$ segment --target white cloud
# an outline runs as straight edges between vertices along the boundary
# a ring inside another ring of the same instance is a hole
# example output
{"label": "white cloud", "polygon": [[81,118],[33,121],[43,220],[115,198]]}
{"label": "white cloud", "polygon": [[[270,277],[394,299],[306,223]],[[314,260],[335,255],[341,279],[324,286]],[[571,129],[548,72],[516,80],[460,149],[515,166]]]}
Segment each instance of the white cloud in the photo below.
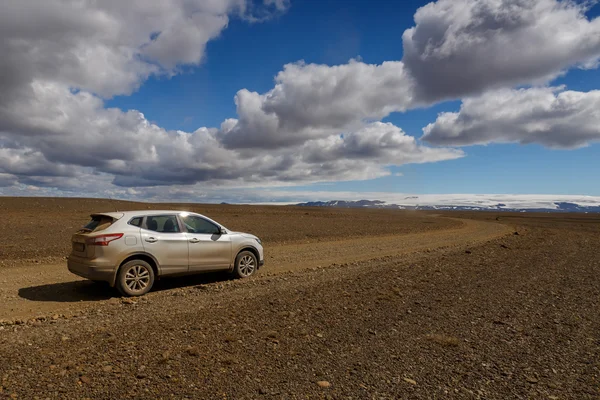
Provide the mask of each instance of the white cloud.
{"label": "white cloud", "polygon": [[[372,178],[390,174],[385,165],[398,165],[458,158],[464,155],[460,151],[441,148],[429,148],[419,145],[415,140],[391,124],[375,122],[346,133],[343,138],[339,136],[305,140],[295,145],[266,150],[228,148],[222,142],[223,132],[215,128],[200,128],[194,132],[168,131],[148,121],[141,113],[134,111],[123,112],[117,109],[105,109],[100,99],[86,92],[73,93],[59,84],[32,84],[34,96],[25,103],[14,102],[2,120],[11,130],[22,134],[0,133],[0,138],[5,144],[0,153],[0,171],[13,174],[22,182],[33,176],[40,185],[53,184],[64,186],[59,179],[38,178],[42,176],[67,177],[79,176],[75,171],[80,167],[91,168],[98,172],[114,175],[114,183],[119,186],[148,186],[212,182],[228,186],[268,180],[273,183],[299,183]],[[222,130],[236,122],[224,121]]]}
{"label": "white cloud", "polygon": [[405,67],[416,80],[416,98],[427,102],[477,94],[487,89],[548,81],[575,65],[583,68],[596,67],[600,56],[600,18],[589,20],[585,14],[588,6],[596,2],[564,0],[441,0],[427,4],[415,13],[416,26],[406,31],[403,36],[404,58]]}
{"label": "white cloud", "polygon": [[150,74],[163,73],[172,73],[179,64],[197,64],[201,61],[206,43],[220,33],[228,24],[228,14],[244,8],[245,0],[179,0],[157,1],[130,0],[126,1],[112,0],[100,1],[80,0],[5,0],[0,7],[0,53],[4,55],[0,60],[0,86],[3,92],[27,92],[27,85],[33,81],[51,82],[96,93],[104,97],[132,93]]}
{"label": "white cloud", "polygon": [[600,91],[581,92],[567,91],[561,88],[532,88],[528,89],[512,90],[506,89],[488,92],[481,96],[465,99],[459,111],[441,113],[435,122],[424,128],[423,139],[431,143],[442,145],[460,146],[498,142],[536,143],[553,148],[576,148],[600,141]]}
{"label": "white cloud", "polygon": [[371,65],[352,60],[348,64],[335,66],[299,63],[285,65],[283,70],[277,75],[275,88],[262,95],[242,89],[236,94],[236,103],[239,120],[229,121],[223,132],[223,142],[230,147],[277,147],[300,143],[306,140],[338,134],[343,130],[359,128],[365,120],[379,120],[392,112],[405,110],[412,102],[412,91],[410,78],[406,75],[402,62],[386,62],[380,65]]}

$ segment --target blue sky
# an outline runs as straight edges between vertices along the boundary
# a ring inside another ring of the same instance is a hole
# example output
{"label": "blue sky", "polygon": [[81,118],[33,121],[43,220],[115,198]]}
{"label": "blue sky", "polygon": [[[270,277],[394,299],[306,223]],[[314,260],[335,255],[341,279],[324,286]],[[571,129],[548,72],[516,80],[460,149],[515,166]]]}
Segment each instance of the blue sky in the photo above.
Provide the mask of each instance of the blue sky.
{"label": "blue sky", "polygon": [[[123,30],[116,38],[103,42],[100,35],[78,32],[79,24],[68,24],[69,12],[54,28],[79,39],[52,42],[55,53],[71,54],[86,50],[74,65],[66,57],[27,59],[8,39],[29,37],[26,19],[4,40],[10,60],[0,66],[14,75],[8,89],[14,91],[14,112],[0,115],[0,128],[7,132],[0,136],[0,194],[100,195],[106,193],[125,198],[154,197],[165,185],[192,198],[226,199],[229,188],[248,192],[242,198],[288,201],[291,192],[339,192],[372,193],[383,192],[424,194],[467,193],[585,195],[600,196],[600,115],[593,110],[599,105],[600,75],[597,64],[600,57],[600,5],[585,8],[586,1],[537,0],[521,7],[507,7],[513,0],[475,2],[471,0],[407,1],[310,1],[228,0],[218,7],[196,0],[193,14],[177,0],[171,4],[140,9],[124,4],[125,10],[84,3],[89,10],[74,10],[72,18],[90,18],[92,29],[107,33],[91,12],[101,12]],[[27,102],[28,88],[33,88],[36,102],[58,105],[56,113],[38,114],[43,107]],[[12,60],[26,60],[31,67],[22,72]],[[51,26],[54,9],[39,10]],[[101,190],[88,188],[91,177],[102,181]],[[269,131],[271,117],[277,118],[279,128]],[[270,198],[261,199],[260,188],[269,188]],[[331,93],[322,88],[336,81]],[[149,14],[156,26],[146,27]],[[517,19],[518,27],[502,26]],[[234,117],[229,128],[220,124]],[[287,194],[278,198],[277,187]],[[282,70],[290,72],[276,81]],[[496,63],[485,63],[500,54]],[[475,46],[469,38],[482,39]],[[578,23],[577,36],[570,30]],[[242,107],[236,110],[236,95]]]}
{"label": "blue sky", "polygon": [[[373,64],[402,58],[401,36],[405,29],[413,25],[414,11],[430,1],[411,1],[393,2],[385,0],[359,1],[328,0],[319,2],[305,1],[294,2],[286,14],[265,24],[250,24],[235,18],[218,39],[208,44],[207,57],[204,63],[172,78],[150,78],[138,92],[130,96],[119,96],[107,102],[107,106],[140,110],[149,119],[168,129],[190,130],[198,126],[217,126],[226,118],[235,115],[234,96],[241,87],[262,93],[273,87],[273,78],[285,64],[302,60],[311,63],[334,65],[345,63],[354,57]],[[404,174],[365,181],[334,182],[326,185],[301,185],[296,190],[317,190],[325,187],[329,190],[422,193],[579,194],[600,195],[600,144],[577,150],[553,150],[537,145],[486,145],[465,148],[466,158],[430,164],[409,164],[392,170]],[[437,105],[404,113],[394,113],[385,119],[400,127],[409,135],[420,137],[424,126],[434,121],[440,111],[458,111],[461,101],[449,101]],[[552,83],[576,90],[600,89],[600,72],[573,69]],[[596,6],[588,12],[589,17],[597,17],[600,7]]]}

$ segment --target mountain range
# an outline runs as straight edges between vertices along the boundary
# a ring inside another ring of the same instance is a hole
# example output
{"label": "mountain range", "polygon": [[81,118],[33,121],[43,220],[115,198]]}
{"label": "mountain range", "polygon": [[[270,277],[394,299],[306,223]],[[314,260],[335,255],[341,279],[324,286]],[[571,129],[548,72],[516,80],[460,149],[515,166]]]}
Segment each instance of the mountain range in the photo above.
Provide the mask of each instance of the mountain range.
{"label": "mountain range", "polygon": [[560,201],[545,201],[536,207],[535,203],[522,206],[511,206],[504,203],[486,204],[488,202],[476,201],[471,204],[454,204],[418,204],[419,196],[406,197],[407,204],[394,204],[379,200],[366,200],[350,201],[346,200],[316,201],[295,204],[298,206],[317,207],[359,208],[396,209],[423,210],[458,210],[481,211],[529,212],[569,212],[600,213],[600,205],[584,205],[576,203]]}

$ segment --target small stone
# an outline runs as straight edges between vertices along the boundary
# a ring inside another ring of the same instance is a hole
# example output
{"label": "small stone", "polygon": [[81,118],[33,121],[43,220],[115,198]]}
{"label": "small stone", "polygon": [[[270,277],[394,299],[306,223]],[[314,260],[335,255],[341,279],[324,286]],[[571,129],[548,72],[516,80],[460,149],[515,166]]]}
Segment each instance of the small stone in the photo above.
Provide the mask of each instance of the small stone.
{"label": "small stone", "polygon": [[319,381],[318,380],[317,385],[322,388],[327,388],[331,386],[330,382],[326,381]]}
{"label": "small stone", "polygon": [[170,351],[166,350],[168,351],[163,352],[162,355],[161,361],[164,362],[168,361],[169,360],[171,356]]}
{"label": "small stone", "polygon": [[137,379],[143,379],[147,377],[147,375],[145,373],[141,372],[139,372],[136,376]]}
{"label": "small stone", "polygon": [[198,348],[198,347],[193,346],[195,347],[190,346],[187,350],[188,355],[197,357],[200,356],[200,352]]}
{"label": "small stone", "polygon": [[260,393],[258,394],[264,395],[268,393],[267,390],[261,387],[262,388],[259,388],[258,392]]}
{"label": "small stone", "polygon": [[317,333],[316,336],[320,338],[323,338],[325,336],[321,333]]}
{"label": "small stone", "polygon": [[404,381],[412,385],[416,385],[418,383],[414,380],[409,378],[403,378]]}
{"label": "small stone", "polygon": [[91,379],[87,376],[84,375],[79,378],[82,383],[89,384],[91,383]]}
{"label": "small stone", "polygon": [[122,305],[123,304],[133,305],[137,303],[134,299],[130,298],[122,298],[121,301]]}
{"label": "small stone", "polygon": [[105,372],[107,372],[107,373],[112,371],[112,366],[108,365],[105,366],[101,369]]}
{"label": "small stone", "polygon": [[538,379],[532,376],[527,376],[526,378],[527,382],[532,383],[538,383]]}
{"label": "small stone", "polygon": [[55,314],[52,316],[52,320],[57,320],[59,319],[59,315],[57,314]]}

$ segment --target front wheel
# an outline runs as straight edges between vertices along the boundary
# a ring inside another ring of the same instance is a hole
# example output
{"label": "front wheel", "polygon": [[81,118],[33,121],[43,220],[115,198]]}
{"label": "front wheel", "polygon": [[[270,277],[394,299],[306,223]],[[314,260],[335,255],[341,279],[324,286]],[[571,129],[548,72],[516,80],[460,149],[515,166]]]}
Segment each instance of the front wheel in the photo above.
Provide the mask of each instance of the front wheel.
{"label": "front wheel", "polygon": [[256,257],[252,252],[248,251],[242,251],[237,255],[235,262],[235,266],[233,270],[233,276],[236,278],[247,278],[251,276],[256,272],[258,263]]}
{"label": "front wheel", "polygon": [[120,269],[117,279],[117,288],[122,295],[127,296],[140,296],[145,294],[151,289],[155,279],[153,270],[150,264],[142,260],[131,260],[123,265]]}

